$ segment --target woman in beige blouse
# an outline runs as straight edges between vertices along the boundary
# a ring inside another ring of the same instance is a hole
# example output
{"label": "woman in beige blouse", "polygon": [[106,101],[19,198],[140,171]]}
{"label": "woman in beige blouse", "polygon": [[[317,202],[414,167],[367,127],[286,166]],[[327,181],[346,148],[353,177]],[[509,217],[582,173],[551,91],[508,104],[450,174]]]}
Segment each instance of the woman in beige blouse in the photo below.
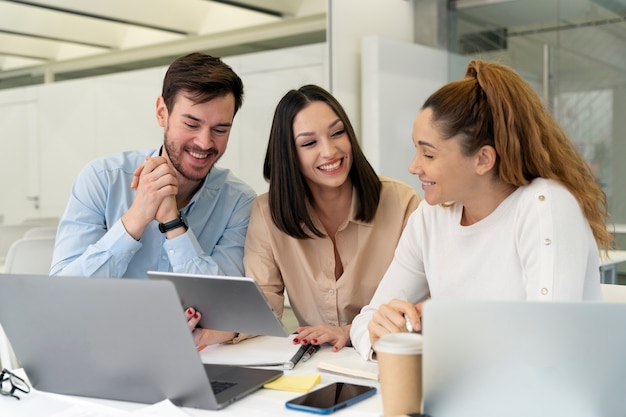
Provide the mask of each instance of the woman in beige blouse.
{"label": "woman in beige blouse", "polygon": [[253,207],[245,243],[244,260],[246,275],[256,279],[276,312],[282,317],[285,289],[299,324],[294,343],[332,344],[334,351],[348,345],[351,322],[363,306],[368,304],[391,260],[397,243],[409,216],[419,204],[419,197],[413,188],[404,183],[377,175],[363,154],[349,120],[343,108],[331,94],[316,85],[309,85],[287,92],[275,110],[263,171],[265,179],[269,182],[269,192],[258,197]]}

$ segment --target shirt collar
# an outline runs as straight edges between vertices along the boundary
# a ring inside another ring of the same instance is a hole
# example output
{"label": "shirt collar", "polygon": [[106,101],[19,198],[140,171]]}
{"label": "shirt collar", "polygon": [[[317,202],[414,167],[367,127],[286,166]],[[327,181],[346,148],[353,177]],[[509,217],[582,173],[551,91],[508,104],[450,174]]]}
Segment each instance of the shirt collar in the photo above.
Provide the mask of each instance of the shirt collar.
{"label": "shirt collar", "polygon": [[[371,227],[373,223],[360,220],[356,219],[358,203],[357,193],[355,188],[353,187],[352,199],[351,203],[350,212],[347,220],[346,220],[339,226],[338,231],[344,230],[351,222],[359,225]],[[311,204],[309,199],[307,197],[306,202],[307,209],[311,217],[313,223],[318,230],[325,231],[325,229],[322,224],[318,216],[314,210]]]}

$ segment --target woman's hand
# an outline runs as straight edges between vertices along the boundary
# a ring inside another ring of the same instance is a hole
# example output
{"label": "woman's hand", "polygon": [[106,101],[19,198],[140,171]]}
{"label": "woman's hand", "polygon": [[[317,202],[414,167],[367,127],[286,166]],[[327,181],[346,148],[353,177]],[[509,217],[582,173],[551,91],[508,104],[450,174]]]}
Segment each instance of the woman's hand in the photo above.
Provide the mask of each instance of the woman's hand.
{"label": "woman's hand", "polygon": [[187,308],[185,311],[185,315],[187,319],[189,328],[192,332],[194,342],[198,350],[203,350],[206,346],[214,344],[223,343],[232,340],[236,335],[237,333],[199,328],[197,326],[201,317],[201,313],[192,308]]}
{"label": "woman's hand", "polygon": [[388,334],[402,332],[408,332],[407,323],[407,319],[413,331],[421,331],[421,316],[423,303],[419,303],[415,305],[408,302],[397,299],[393,299],[390,303],[381,305],[378,310],[374,315],[368,326],[372,348],[381,336]]}
{"label": "woman's hand", "polygon": [[350,343],[350,338],[349,334],[351,325],[343,326],[317,325],[319,326],[303,326],[297,327],[298,335],[292,340],[296,344],[306,344],[310,343],[316,345],[320,345],[324,343],[332,344],[333,351],[338,351]]}

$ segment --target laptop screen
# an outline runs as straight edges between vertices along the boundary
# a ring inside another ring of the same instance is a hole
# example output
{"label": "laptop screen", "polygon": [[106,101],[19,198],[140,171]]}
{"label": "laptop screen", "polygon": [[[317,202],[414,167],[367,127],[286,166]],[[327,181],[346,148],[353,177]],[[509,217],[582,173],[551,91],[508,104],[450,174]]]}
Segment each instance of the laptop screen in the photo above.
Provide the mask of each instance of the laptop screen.
{"label": "laptop screen", "polygon": [[424,411],[433,416],[458,417],[517,416],[560,416],[577,417],[623,415],[626,405],[626,364],[626,304],[510,302],[450,301],[428,300],[424,307],[423,383],[424,387]]}
{"label": "laptop screen", "polygon": [[[263,383],[282,375],[281,371],[230,367],[226,370],[219,365],[203,365],[189,329],[174,285],[170,282],[139,279],[83,278],[0,274],[0,321],[32,385],[39,390],[57,393],[147,403],[155,403],[167,398],[177,405],[206,409],[218,409],[260,387]],[[237,376],[236,392],[225,390],[216,399],[207,372],[215,370],[232,381]],[[256,380],[249,374],[253,371],[265,372]]]}

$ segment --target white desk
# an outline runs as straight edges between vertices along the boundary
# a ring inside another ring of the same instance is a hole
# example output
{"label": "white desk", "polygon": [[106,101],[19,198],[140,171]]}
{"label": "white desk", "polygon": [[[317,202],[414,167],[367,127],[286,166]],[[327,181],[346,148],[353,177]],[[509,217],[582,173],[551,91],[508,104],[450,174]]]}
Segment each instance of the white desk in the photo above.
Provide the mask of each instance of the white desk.
{"label": "white desk", "polygon": [[622,262],[626,262],[626,250],[613,250],[608,252],[608,256],[601,250],[601,262],[600,266],[601,278],[601,282],[607,284],[617,284],[617,264]]}
{"label": "white desk", "polygon": [[[76,403],[85,401],[127,411],[136,411],[148,406],[144,404],[81,397],[65,396],[53,394],[32,390],[29,395],[22,394],[19,401],[13,398],[0,396],[0,416],[15,417],[47,417],[64,409],[68,409]],[[190,416],[241,416],[268,417],[281,416],[304,417],[311,414],[287,409],[284,404],[289,400],[302,394],[297,392],[262,389],[220,410],[213,411],[185,408],[180,409]],[[338,352],[332,352],[331,346],[325,346],[307,362],[300,362],[292,371],[285,371],[286,375],[321,373],[321,383],[315,389],[336,381],[351,382],[364,385],[370,385],[379,388],[378,382],[370,379],[353,378],[322,372],[317,369],[317,363],[324,360],[346,357],[359,356],[352,348],[345,348]],[[337,417],[382,417],[382,403],[380,391],[376,395],[332,414]]]}

